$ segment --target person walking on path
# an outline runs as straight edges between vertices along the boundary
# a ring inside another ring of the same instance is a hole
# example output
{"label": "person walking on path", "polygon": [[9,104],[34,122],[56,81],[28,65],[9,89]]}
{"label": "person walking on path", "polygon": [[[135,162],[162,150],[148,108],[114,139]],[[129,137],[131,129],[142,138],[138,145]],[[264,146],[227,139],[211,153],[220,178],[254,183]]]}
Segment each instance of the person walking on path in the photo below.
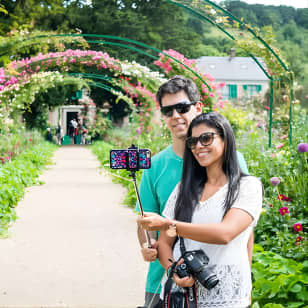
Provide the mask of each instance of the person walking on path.
{"label": "person walking on path", "polygon": [[[181,178],[186,136],[188,128],[191,122],[196,116],[202,112],[202,105],[200,101],[200,94],[196,85],[193,81],[182,76],[175,76],[160,86],[156,95],[164,121],[171,134],[172,140],[172,144],[162,151],[153,157],[150,169],[144,170],[140,185],[140,197],[145,212],[153,212],[161,215],[164,209],[166,203],[172,191]],[[164,269],[160,264],[157,258],[157,244],[156,242],[158,235],[156,231],[151,233],[152,248],[146,248],[146,239],[144,231],[138,226],[138,237],[141,248],[141,252],[145,261],[150,262],[145,290],[145,307],[154,307],[159,300],[160,288],[160,282],[164,273]],[[247,167],[242,154],[237,151],[237,155],[241,169],[244,173],[248,173]],[[251,235],[248,248],[250,257],[252,255],[253,235]],[[139,211],[138,203],[135,210]]]}

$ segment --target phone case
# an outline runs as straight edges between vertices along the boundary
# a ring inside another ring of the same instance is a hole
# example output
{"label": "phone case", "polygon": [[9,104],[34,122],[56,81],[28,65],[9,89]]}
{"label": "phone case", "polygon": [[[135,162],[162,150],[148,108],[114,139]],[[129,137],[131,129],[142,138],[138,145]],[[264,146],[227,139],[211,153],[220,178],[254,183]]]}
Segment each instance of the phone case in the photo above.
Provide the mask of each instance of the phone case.
{"label": "phone case", "polygon": [[151,154],[150,150],[146,149],[140,149],[139,152],[139,168],[142,169],[149,169],[151,166]]}
{"label": "phone case", "polygon": [[110,153],[110,167],[113,169],[125,169],[127,168],[126,163],[126,154],[127,150],[111,150]]}
{"label": "phone case", "polygon": [[[125,149],[121,150],[111,150],[110,153],[110,167],[113,169],[129,169],[133,170],[144,169],[149,169],[151,165],[151,154],[150,150],[146,149],[140,149],[139,151],[135,149]],[[139,156],[139,165],[138,162],[138,154]]]}

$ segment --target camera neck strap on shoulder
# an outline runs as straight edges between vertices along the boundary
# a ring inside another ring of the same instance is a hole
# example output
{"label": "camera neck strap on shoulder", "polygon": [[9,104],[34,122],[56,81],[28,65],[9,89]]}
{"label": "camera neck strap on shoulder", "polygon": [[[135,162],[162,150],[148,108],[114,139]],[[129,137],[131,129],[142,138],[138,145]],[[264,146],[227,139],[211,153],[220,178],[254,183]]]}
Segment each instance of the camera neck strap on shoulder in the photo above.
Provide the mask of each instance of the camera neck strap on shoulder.
{"label": "camera neck strap on shoulder", "polygon": [[[168,274],[168,278],[165,285],[164,289],[163,308],[174,308],[179,306],[173,306],[173,304],[179,303],[181,300],[183,303],[185,308],[197,308],[197,301],[196,284],[195,284],[191,287],[187,287],[183,288],[185,292],[175,292],[173,296],[172,293],[172,287],[174,283],[172,278],[175,272],[175,269],[179,260],[176,260],[171,266],[167,273]],[[183,257],[183,255],[186,251],[186,250],[183,237],[178,237],[180,241],[180,246],[181,254]],[[172,299],[172,296],[178,297],[182,297],[183,298]]]}
{"label": "camera neck strap on shoulder", "polygon": [[183,256],[185,254],[186,250],[185,246],[184,239],[183,237],[179,237],[180,241],[180,245],[181,255]]}

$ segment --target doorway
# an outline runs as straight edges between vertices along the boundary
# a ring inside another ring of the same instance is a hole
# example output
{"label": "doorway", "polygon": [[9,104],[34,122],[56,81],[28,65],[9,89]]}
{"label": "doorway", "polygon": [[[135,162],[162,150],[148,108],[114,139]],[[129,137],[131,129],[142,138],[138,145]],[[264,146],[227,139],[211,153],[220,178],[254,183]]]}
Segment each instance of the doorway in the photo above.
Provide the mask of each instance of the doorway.
{"label": "doorway", "polygon": [[69,136],[69,126],[70,122],[72,119],[76,119],[77,122],[78,116],[78,112],[67,112],[66,115],[67,119],[66,117],[66,131]]}

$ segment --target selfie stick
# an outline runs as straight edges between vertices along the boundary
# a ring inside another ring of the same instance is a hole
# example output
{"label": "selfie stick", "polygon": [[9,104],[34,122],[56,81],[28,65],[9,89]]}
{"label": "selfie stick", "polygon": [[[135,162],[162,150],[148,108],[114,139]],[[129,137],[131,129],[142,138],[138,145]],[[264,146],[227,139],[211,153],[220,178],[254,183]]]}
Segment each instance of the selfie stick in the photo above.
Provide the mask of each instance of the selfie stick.
{"label": "selfie stick", "polygon": [[[142,206],[140,197],[136,181],[136,171],[140,170],[139,169],[139,164],[138,162],[137,168],[129,168],[127,165],[127,170],[131,172],[130,176],[132,177],[136,194],[140,210],[141,215],[144,216],[144,212]],[[146,240],[147,244],[147,248],[151,248],[152,247],[149,234],[146,229],[145,231]],[[138,149],[133,143],[132,146],[127,149],[131,149],[139,151],[138,150]],[[129,159],[125,160],[128,161],[128,160]],[[139,163],[139,160],[138,161]]]}
{"label": "selfie stick", "polygon": [[[133,179],[134,186],[137,198],[140,210],[141,215],[144,216],[144,212],[142,206],[140,197],[136,181],[136,176],[135,171],[131,170],[131,175]],[[147,230],[145,230],[144,229],[147,243],[147,248],[152,248],[149,234]]]}

